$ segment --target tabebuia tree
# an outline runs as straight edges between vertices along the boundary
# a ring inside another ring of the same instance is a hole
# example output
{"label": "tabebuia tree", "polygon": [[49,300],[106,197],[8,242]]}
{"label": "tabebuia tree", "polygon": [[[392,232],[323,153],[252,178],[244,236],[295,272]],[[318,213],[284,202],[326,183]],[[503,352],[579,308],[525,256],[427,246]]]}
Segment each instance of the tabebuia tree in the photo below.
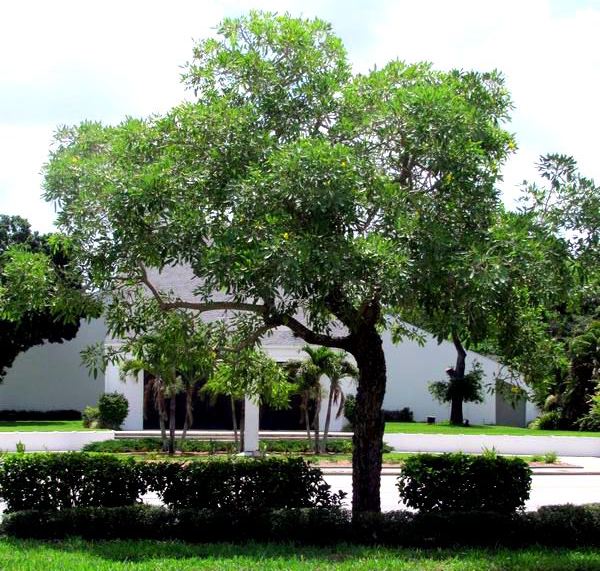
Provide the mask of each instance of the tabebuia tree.
{"label": "tabebuia tree", "polygon": [[[87,312],[81,307],[72,306],[69,317],[58,308],[66,301],[80,296],[81,290],[81,278],[71,272],[69,253],[57,242],[53,242],[51,235],[42,235],[32,230],[27,220],[18,216],[0,215],[0,347],[0,383],[19,354],[34,346],[46,343],[58,343],[74,338],[79,328],[80,319],[96,312],[90,308]],[[35,304],[28,305],[33,298],[37,300]],[[49,293],[55,298],[50,300]]]}
{"label": "tabebuia tree", "polygon": [[[395,60],[366,74],[353,74],[341,41],[326,22],[254,12],[245,17],[223,20],[215,37],[197,43],[183,79],[195,97],[163,116],[125,120],[115,127],[88,122],[60,129],[45,174],[45,197],[58,205],[58,224],[96,289],[107,290],[142,282],[164,310],[188,308],[199,316],[213,310],[255,314],[266,328],[286,327],[309,344],[341,349],[353,355],[359,371],[353,457],[353,510],[379,511],[386,363],[382,345],[382,328],[394,322],[415,299],[410,285],[419,260],[433,250],[442,269],[463,242],[470,243],[490,224],[499,199],[495,185],[502,162],[514,146],[512,137],[502,126],[512,106],[501,75],[495,72],[436,71],[428,64],[408,64]],[[144,269],[187,264],[196,278],[194,296],[185,299],[150,282]]]}

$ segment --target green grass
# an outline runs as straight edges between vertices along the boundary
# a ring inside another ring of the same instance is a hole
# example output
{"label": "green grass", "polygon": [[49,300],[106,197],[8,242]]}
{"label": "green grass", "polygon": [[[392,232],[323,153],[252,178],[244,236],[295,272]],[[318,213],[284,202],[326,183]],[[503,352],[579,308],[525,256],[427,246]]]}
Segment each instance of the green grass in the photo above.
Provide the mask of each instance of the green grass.
{"label": "green grass", "polygon": [[45,571],[54,569],[112,571],[122,570],[133,571],[182,571],[191,570],[246,571],[254,570],[303,571],[349,570],[360,571],[382,570],[467,571],[506,570],[532,571],[585,570],[600,569],[600,550],[537,549],[515,550],[477,550],[473,549],[451,550],[426,550],[371,548],[343,545],[324,548],[252,543],[242,545],[220,544],[193,545],[174,542],[133,541],[90,542],[75,540],[46,543],[31,541],[4,539],[0,541],[0,570]]}
{"label": "green grass", "polygon": [[487,435],[506,435],[529,436],[581,436],[600,437],[600,432],[563,431],[559,430],[536,430],[524,428],[490,425],[472,425],[468,427],[456,426],[451,426],[447,423],[438,423],[431,425],[419,422],[410,423],[388,422],[385,427],[385,432],[389,434],[393,433],[448,434]]}
{"label": "green grass", "polygon": [[49,420],[47,421],[0,421],[0,432],[26,432],[43,431],[41,432],[58,431],[64,432],[73,431],[79,431],[98,430],[96,429],[83,428],[82,421],[71,421],[67,420],[63,421],[57,420]]}

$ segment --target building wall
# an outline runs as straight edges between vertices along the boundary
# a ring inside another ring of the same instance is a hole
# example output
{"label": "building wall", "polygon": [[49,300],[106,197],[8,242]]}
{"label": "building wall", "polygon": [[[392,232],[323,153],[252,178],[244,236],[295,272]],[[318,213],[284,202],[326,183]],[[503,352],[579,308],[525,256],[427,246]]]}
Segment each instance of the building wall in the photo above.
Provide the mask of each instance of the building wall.
{"label": "building wall", "polygon": [[[421,347],[416,341],[406,340],[397,345],[393,345],[390,332],[384,332],[384,347],[387,363],[387,388],[384,403],[384,409],[396,410],[408,406],[413,412],[415,421],[423,421],[429,416],[435,416],[438,422],[448,420],[450,415],[450,405],[437,403],[428,391],[428,382],[446,379],[445,369],[456,364],[456,352],[453,344],[445,341],[439,344],[433,336],[425,333],[425,344]],[[485,393],[485,399],[483,404],[464,403],[463,408],[464,418],[469,420],[471,424],[495,424],[495,396]],[[484,384],[493,383],[494,377],[501,368],[497,362],[472,352],[467,352],[466,371],[468,372],[476,360],[482,365],[485,375]]]}
{"label": "building wall", "polygon": [[[104,340],[110,344],[115,341],[105,337],[106,329],[101,319],[88,323],[83,322],[76,339],[60,344],[49,344],[33,348],[18,356],[0,389],[0,409],[29,409],[36,410],[69,409],[83,410],[86,405],[95,404],[104,390],[125,393],[130,403],[130,415],[125,423],[125,428],[140,429],[143,425],[142,413],[143,383],[131,380],[123,384],[116,368],[110,366],[105,375],[101,374],[94,381],[81,366],[79,351],[90,345]],[[444,379],[444,370],[455,363],[455,348],[447,341],[439,345],[433,337],[426,334],[426,344],[422,347],[410,340],[397,345],[392,344],[390,333],[384,333],[384,342],[387,364],[388,380],[384,408],[394,410],[409,406],[418,421],[433,415],[440,421],[449,419],[449,405],[441,405],[433,400],[427,387],[429,381]],[[275,359],[281,362],[305,357],[301,349],[304,343],[283,331],[268,339],[263,348]],[[482,405],[464,404],[464,415],[472,424],[495,423],[495,395],[487,395]],[[491,383],[501,366],[491,359],[469,352],[467,359],[467,371],[475,360],[481,363],[486,374],[486,383]],[[324,426],[329,383],[323,378],[324,400],[321,411],[320,424]],[[332,415],[331,430],[341,430],[346,421],[343,417],[335,419],[336,408]],[[538,412],[531,403],[526,404],[527,423],[536,417]],[[346,394],[356,393],[356,384],[346,379],[342,384]]]}
{"label": "building wall", "polygon": [[101,372],[94,380],[81,365],[80,351],[90,345],[103,341],[107,332],[103,320],[94,320],[89,323],[82,321],[78,334],[73,340],[36,346],[19,355],[0,386],[0,409],[33,410],[71,409],[82,411],[85,406],[96,404],[104,389],[104,376]]}

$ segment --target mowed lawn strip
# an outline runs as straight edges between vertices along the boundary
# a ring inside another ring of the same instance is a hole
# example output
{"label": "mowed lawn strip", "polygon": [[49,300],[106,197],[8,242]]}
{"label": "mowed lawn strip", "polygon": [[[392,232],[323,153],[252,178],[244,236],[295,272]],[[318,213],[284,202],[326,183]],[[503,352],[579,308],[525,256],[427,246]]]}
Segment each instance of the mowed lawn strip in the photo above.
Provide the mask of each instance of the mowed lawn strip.
{"label": "mowed lawn strip", "polygon": [[125,541],[88,542],[76,539],[49,543],[22,540],[2,539],[0,543],[0,566],[1,570],[36,571],[55,569],[112,571],[123,570],[133,571],[208,570],[230,571],[251,570],[365,570],[433,570],[437,571],[540,570],[550,571],[600,568],[600,550],[537,549],[513,550],[480,550],[472,549],[450,550],[424,550],[373,548],[345,545],[324,548],[252,543],[239,545],[223,544],[192,545],[177,542]]}
{"label": "mowed lawn strip", "polygon": [[412,434],[426,434],[481,435],[504,435],[527,436],[555,436],[600,437],[600,432],[565,431],[563,430],[535,430],[531,429],[505,426],[487,425],[472,425],[468,427],[460,426],[452,426],[446,423],[429,424],[420,422],[407,423],[395,422],[387,422],[385,426],[385,432],[389,434],[399,433]]}
{"label": "mowed lawn strip", "polygon": [[82,421],[72,420],[38,420],[34,421],[0,421],[0,432],[33,432],[38,431],[43,432],[58,431],[65,432],[98,430],[100,429],[92,429],[83,427]]}

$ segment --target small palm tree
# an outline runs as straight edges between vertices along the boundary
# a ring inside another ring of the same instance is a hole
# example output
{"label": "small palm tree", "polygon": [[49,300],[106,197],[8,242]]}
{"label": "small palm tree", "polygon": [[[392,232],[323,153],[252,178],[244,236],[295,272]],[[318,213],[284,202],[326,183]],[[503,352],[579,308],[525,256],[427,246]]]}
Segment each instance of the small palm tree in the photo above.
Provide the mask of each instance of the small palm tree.
{"label": "small palm tree", "polygon": [[[310,432],[311,425],[314,429],[315,443],[315,452],[320,453],[326,450],[326,441],[331,419],[331,410],[334,403],[340,403],[337,415],[341,414],[343,403],[343,394],[340,384],[341,379],[348,376],[356,376],[357,372],[355,368],[345,360],[345,353],[339,353],[327,347],[315,347],[306,346],[301,349],[310,357],[303,361],[294,360],[287,363],[285,367],[289,375],[297,385],[302,400],[301,404],[309,442],[311,441]],[[321,376],[327,376],[330,380],[330,387],[326,420],[323,441],[320,437],[320,413],[323,394],[321,383]],[[310,422],[309,406],[312,401],[315,409],[312,422]]]}
{"label": "small palm tree", "polygon": [[330,381],[330,386],[322,445],[324,452],[327,448],[327,442],[331,418],[333,404],[337,404],[338,408],[336,414],[336,420],[342,414],[345,398],[341,385],[341,380],[345,378],[358,379],[358,370],[353,364],[346,360],[346,354],[343,352],[332,352],[333,356],[331,360],[328,376]]}

